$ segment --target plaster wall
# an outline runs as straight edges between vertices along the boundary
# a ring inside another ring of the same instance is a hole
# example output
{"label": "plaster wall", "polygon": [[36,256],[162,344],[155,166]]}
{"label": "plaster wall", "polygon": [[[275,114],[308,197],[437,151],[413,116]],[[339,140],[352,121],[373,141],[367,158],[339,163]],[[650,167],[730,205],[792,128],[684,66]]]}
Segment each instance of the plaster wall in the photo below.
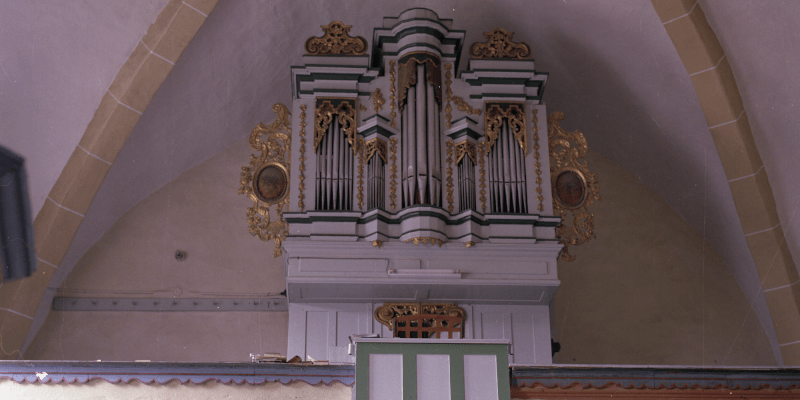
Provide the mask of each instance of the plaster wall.
{"label": "plaster wall", "polygon": [[18,383],[4,379],[0,384],[0,397],[22,400],[37,400],[88,399],[95,400],[116,399],[120,400],[131,399],[148,399],[159,400],[190,399],[201,400],[222,398],[232,400],[257,398],[266,400],[275,399],[351,399],[351,387],[336,383],[327,386],[323,385],[313,386],[300,382],[285,385],[275,382],[266,383],[262,385],[236,384],[223,384],[213,381],[200,384],[180,384],[177,380],[164,384],[145,384],[134,380],[129,383],[111,383],[101,380],[94,380],[84,384],[48,383]]}
{"label": "plaster wall", "polygon": [[[616,163],[592,151],[587,160],[599,176],[603,200],[593,205],[597,239],[575,249],[577,261],[559,265],[560,287],[553,307],[555,338],[563,345],[557,363],[728,365],[775,365],[765,332],[719,254],[657,194]],[[251,153],[246,140],[242,140],[180,176],[134,206],[87,252],[58,289],[60,296],[183,297],[212,297],[261,296],[282,291],[285,285],[281,258],[272,258],[272,244],[259,241],[247,233],[245,210],[250,201],[237,193],[240,168]],[[286,352],[288,318],[284,312],[217,312],[195,313],[121,312],[51,312],[24,356],[30,359],[193,361],[245,361],[250,352]],[[187,260],[179,262],[172,257],[176,249],[187,250]]]}
{"label": "plaster wall", "polygon": [[596,239],[570,250],[578,259],[572,263],[559,261],[558,270],[561,283],[553,304],[552,325],[557,330],[553,338],[563,346],[556,363],[678,365],[775,365],[775,360],[764,329],[720,255],[658,195],[622,167],[598,153],[590,151],[587,160],[592,170],[598,174],[602,200],[593,204],[590,211],[594,213]]}

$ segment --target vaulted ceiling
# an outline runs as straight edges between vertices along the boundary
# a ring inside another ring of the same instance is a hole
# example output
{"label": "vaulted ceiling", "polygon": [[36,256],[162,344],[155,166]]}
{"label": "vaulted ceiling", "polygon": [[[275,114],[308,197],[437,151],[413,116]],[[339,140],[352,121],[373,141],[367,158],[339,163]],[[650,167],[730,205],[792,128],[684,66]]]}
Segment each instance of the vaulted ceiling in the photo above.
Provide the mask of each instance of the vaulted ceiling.
{"label": "vaulted ceiling", "polygon": [[192,167],[248,135],[255,124],[272,120],[271,104],[290,102],[289,66],[300,63],[305,39],[320,34],[319,26],[337,20],[353,25],[351,34],[369,38],[384,16],[396,16],[409,7],[426,7],[453,21],[454,28],[466,30],[466,44],[484,40],[481,33],[499,27],[515,33],[514,39],[531,44],[537,70],[550,73],[544,97],[549,111],[565,111],[564,127],[583,131],[591,147],[624,167],[661,196],[722,255],[765,328],[777,353],[800,356],[800,350],[788,350],[800,342],[800,328],[784,328],[800,320],[796,306],[791,315],[775,315],[780,303],[797,297],[797,271],[791,255],[800,255],[800,226],[793,216],[800,201],[800,184],[794,175],[800,168],[799,114],[793,109],[800,92],[799,40],[800,2],[751,1],[745,2],[670,0],[589,1],[561,0],[529,2],[509,1],[282,1],[110,1],[88,0],[67,2],[15,1],[0,4],[0,144],[26,157],[32,206],[37,222],[37,241],[53,241],[53,250],[39,249],[40,259],[51,270],[45,285],[56,288],[80,257],[134,204]]}

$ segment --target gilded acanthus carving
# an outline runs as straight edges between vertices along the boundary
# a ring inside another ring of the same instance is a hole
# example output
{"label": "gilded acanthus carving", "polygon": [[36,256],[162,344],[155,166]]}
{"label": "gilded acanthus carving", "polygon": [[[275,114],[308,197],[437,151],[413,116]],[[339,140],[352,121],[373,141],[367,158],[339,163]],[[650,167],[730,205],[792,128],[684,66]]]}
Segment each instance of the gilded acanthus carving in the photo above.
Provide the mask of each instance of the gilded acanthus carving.
{"label": "gilded acanthus carving", "polygon": [[425,245],[429,244],[432,245],[436,245],[437,243],[440,249],[445,242],[441,239],[430,237],[416,237],[404,241],[407,243],[412,243],[416,245],[422,244]]}
{"label": "gilded acanthus carving", "polygon": [[394,329],[392,325],[392,320],[399,316],[409,315],[430,314],[444,315],[466,319],[466,312],[455,304],[418,303],[383,303],[385,304],[377,308],[374,313],[374,317],[378,322],[392,330]]}
{"label": "gilded acanthus carving", "polygon": [[504,117],[506,119],[510,130],[516,140],[522,149],[525,156],[528,151],[526,125],[524,117],[523,104],[519,103],[507,102],[509,103],[492,103],[486,105],[485,121],[486,137],[486,151],[489,152],[499,136]]}
{"label": "gilded acanthus carving", "polygon": [[376,88],[374,92],[372,94],[374,110],[376,113],[382,110],[383,105],[385,104],[385,100],[380,90],[380,88]]}
{"label": "gilded acanthus carving", "polygon": [[456,105],[459,110],[467,113],[468,114],[481,115],[482,110],[473,108],[468,104],[461,97],[455,96],[451,96],[451,98]]}
{"label": "gilded acanthus carving", "polygon": [[456,158],[455,163],[457,165],[459,164],[465,155],[469,157],[472,160],[473,164],[477,164],[476,147],[475,143],[466,140],[456,144],[455,149]]}
{"label": "gilded acanthus carving", "polygon": [[509,58],[526,59],[531,57],[531,50],[530,46],[523,42],[517,43],[512,42],[514,32],[508,32],[503,29],[497,28],[490,32],[484,32],[484,35],[487,40],[485,43],[477,42],[472,45],[470,49],[470,56],[479,59],[502,58]]}
{"label": "gilded acanthus carving", "polygon": [[283,212],[289,209],[289,177],[291,138],[291,116],[287,107],[281,104],[275,104],[272,110],[279,115],[270,125],[258,124],[251,132],[249,143],[251,148],[262,153],[258,156],[251,154],[249,164],[241,168],[239,194],[245,194],[253,201],[253,205],[247,209],[247,221],[250,234],[264,241],[275,241],[274,257],[280,256],[282,243],[288,232],[288,225],[283,218]]}
{"label": "gilded acanthus carving", "polygon": [[560,126],[559,121],[564,119],[564,114],[560,112],[553,112],[548,119],[548,131],[549,149],[551,161],[551,175],[552,193],[554,210],[558,211],[562,219],[561,223],[556,227],[556,234],[559,240],[564,246],[562,257],[565,261],[573,261],[576,257],[569,254],[569,247],[582,244],[595,237],[593,215],[587,210],[594,200],[600,200],[598,179],[596,174],[591,172],[586,162],[581,160],[588,152],[588,144],[581,131],[567,132]]}
{"label": "gilded acanthus carving", "polygon": [[327,25],[320,26],[325,33],[323,37],[312,37],[308,39],[305,44],[305,49],[308,55],[362,55],[366,53],[367,47],[367,41],[362,37],[349,37],[349,31],[352,26],[343,24],[342,22],[335,21]]}
{"label": "gilded acanthus carving", "polygon": [[314,127],[315,131],[314,140],[314,151],[316,152],[319,145],[327,131],[335,115],[337,115],[339,124],[347,138],[347,142],[356,153],[356,128],[355,117],[356,119],[355,102],[351,99],[318,99],[315,112],[315,116]]}
{"label": "gilded acanthus carving", "polygon": [[365,146],[365,158],[364,156],[365,163],[368,163],[372,156],[376,154],[383,160],[384,164],[388,163],[387,162],[387,149],[386,142],[378,138],[374,138],[364,142]]}

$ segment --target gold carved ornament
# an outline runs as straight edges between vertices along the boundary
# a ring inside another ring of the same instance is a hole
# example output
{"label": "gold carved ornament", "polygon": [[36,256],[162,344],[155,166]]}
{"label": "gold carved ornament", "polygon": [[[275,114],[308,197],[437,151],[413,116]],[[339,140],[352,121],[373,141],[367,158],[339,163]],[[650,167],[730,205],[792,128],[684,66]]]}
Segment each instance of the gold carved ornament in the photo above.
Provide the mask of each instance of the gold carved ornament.
{"label": "gold carved ornament", "polygon": [[538,130],[538,109],[532,109],[533,117],[532,119],[533,131],[534,150],[536,179],[537,186],[536,190],[538,202],[538,211],[543,211],[543,197],[541,185],[542,184],[541,171],[541,166],[539,150],[540,150]]}
{"label": "gold carved ornament", "polygon": [[527,143],[526,126],[522,103],[494,103],[486,105],[487,109],[485,115],[486,143],[486,152],[490,151],[499,136],[504,117],[507,120],[509,128],[522,150],[524,155],[527,155],[528,150]]}
{"label": "gold carved ornament", "polygon": [[451,140],[446,141],[447,169],[446,171],[447,175],[446,181],[447,181],[446,188],[448,204],[448,212],[452,213],[454,208],[453,203],[454,199],[453,196],[454,188],[452,175],[453,171],[452,165],[453,159],[453,141]]}
{"label": "gold carved ornament", "polygon": [[[250,234],[264,241],[275,241],[274,257],[282,255],[281,245],[288,232],[288,225],[283,218],[283,212],[288,211],[289,203],[289,179],[291,132],[291,115],[287,107],[281,104],[275,104],[272,109],[279,115],[269,126],[259,123],[251,133],[249,142],[251,148],[262,153],[258,156],[251,154],[249,164],[241,168],[239,194],[245,194],[253,201],[253,205],[247,209],[247,220]],[[279,194],[275,197],[266,198],[263,193],[257,192],[253,187],[260,184],[260,175],[266,168],[283,175],[269,177],[274,181],[278,181],[274,186]],[[271,215],[271,209],[274,214],[274,219]]]}
{"label": "gold carved ornament", "polygon": [[464,140],[455,145],[455,165],[458,165],[464,157],[466,155],[472,160],[473,164],[477,164],[476,145],[468,140]]}
{"label": "gold carved ornament", "polygon": [[314,151],[316,152],[334,117],[336,115],[349,144],[353,150],[354,154],[356,153],[356,122],[355,124],[356,112],[349,99],[318,99],[317,106],[315,112],[315,122]]}
{"label": "gold carved ornament", "polygon": [[389,62],[390,68],[390,104],[390,110],[391,127],[395,128],[396,124],[395,120],[396,116],[396,111],[395,111],[397,107],[396,102],[396,92],[395,83],[396,79],[395,74],[395,68],[396,63],[393,59]]}
{"label": "gold carved ornament", "polygon": [[451,129],[452,109],[451,102],[452,98],[451,81],[452,76],[450,71],[452,67],[450,63],[446,63],[445,66],[446,73],[445,75],[446,93],[445,91],[446,99],[446,106],[445,110],[446,114],[446,123],[447,129]]}
{"label": "gold carved ornament", "polygon": [[393,330],[392,322],[396,317],[408,315],[430,314],[443,315],[461,318],[466,321],[466,312],[455,304],[418,303],[383,303],[385,304],[377,308],[374,313],[375,319],[381,324]]}
{"label": "gold carved ornament", "polygon": [[386,143],[382,140],[378,138],[374,138],[363,142],[365,146],[365,150],[364,162],[367,164],[374,154],[378,154],[385,164],[387,163],[387,148]]}
{"label": "gold carved ornament", "polygon": [[350,37],[349,32],[352,26],[343,24],[342,22],[335,21],[327,25],[320,26],[325,33],[323,37],[312,37],[308,39],[305,44],[305,49],[308,55],[362,55],[366,53],[367,47],[367,41],[362,37]]}
{"label": "gold carved ornament", "polygon": [[468,113],[466,114],[480,115],[482,112],[482,110],[473,108],[464,101],[461,97],[455,96],[450,97],[457,106],[459,110]]}
{"label": "gold carved ornament", "polygon": [[566,261],[574,261],[576,257],[569,254],[569,246],[576,246],[584,243],[595,237],[593,215],[587,210],[594,200],[601,200],[597,175],[590,171],[586,162],[581,160],[588,152],[588,144],[583,134],[579,131],[567,132],[560,126],[559,121],[564,119],[564,112],[553,112],[548,119],[548,137],[551,162],[551,174],[553,205],[554,209],[559,212],[562,220],[556,228],[556,234],[560,243],[565,246],[561,257]]}
{"label": "gold carved ornament", "polygon": [[408,90],[417,83],[417,64],[425,64],[427,68],[427,82],[433,86],[434,90],[434,96],[438,103],[440,112],[442,103],[441,83],[441,71],[439,63],[435,60],[427,56],[427,53],[420,53],[419,57],[415,56],[411,56],[405,63],[399,65],[399,110],[402,111],[404,107],[404,102],[406,98]]}
{"label": "gold carved ornament", "polygon": [[380,88],[376,88],[376,89],[372,94],[374,110],[376,113],[382,110],[382,107],[384,103],[385,105],[385,101],[382,94],[380,90]]}
{"label": "gold carved ornament", "polygon": [[398,139],[394,137],[390,139],[390,158],[391,162],[390,171],[391,175],[390,188],[390,205],[392,210],[395,209],[396,203],[396,190],[397,180],[396,182],[397,175],[396,156]]}
{"label": "gold carved ornament", "polygon": [[300,106],[301,111],[300,118],[300,130],[299,134],[300,138],[300,145],[299,149],[300,155],[299,175],[298,180],[299,180],[298,195],[298,206],[301,212],[304,211],[304,197],[305,199],[304,191],[305,187],[304,183],[305,177],[304,173],[305,171],[305,143],[306,145],[305,132],[306,122],[305,122],[307,106],[304,104]]}
{"label": "gold carved ornament", "polygon": [[487,40],[485,43],[477,42],[472,45],[470,49],[470,56],[479,59],[504,58],[529,59],[531,55],[531,50],[530,46],[523,42],[517,43],[512,42],[514,32],[508,32],[503,29],[497,28],[490,32],[484,32],[484,35]]}
{"label": "gold carved ornament", "polygon": [[486,190],[485,177],[486,173],[485,168],[485,159],[486,153],[485,141],[478,142],[479,158],[479,162],[480,166],[479,171],[479,175],[480,201],[483,214],[486,212]]}

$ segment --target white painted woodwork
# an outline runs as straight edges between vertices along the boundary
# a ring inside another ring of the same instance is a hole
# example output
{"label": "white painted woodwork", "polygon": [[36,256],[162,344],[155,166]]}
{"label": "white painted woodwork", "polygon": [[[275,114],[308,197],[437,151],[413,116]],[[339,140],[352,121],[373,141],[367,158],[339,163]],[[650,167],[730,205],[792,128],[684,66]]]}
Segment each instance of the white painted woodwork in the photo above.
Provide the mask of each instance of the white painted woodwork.
{"label": "white painted woodwork", "polygon": [[464,355],[464,368],[465,400],[497,400],[499,395],[497,363],[497,359],[495,355],[469,355]]}
{"label": "white painted woodwork", "polygon": [[403,356],[400,354],[369,354],[369,400],[403,400]]}
{"label": "white painted woodwork", "polygon": [[450,374],[450,356],[447,354],[416,354],[417,372],[417,400],[447,400],[451,398]]}

